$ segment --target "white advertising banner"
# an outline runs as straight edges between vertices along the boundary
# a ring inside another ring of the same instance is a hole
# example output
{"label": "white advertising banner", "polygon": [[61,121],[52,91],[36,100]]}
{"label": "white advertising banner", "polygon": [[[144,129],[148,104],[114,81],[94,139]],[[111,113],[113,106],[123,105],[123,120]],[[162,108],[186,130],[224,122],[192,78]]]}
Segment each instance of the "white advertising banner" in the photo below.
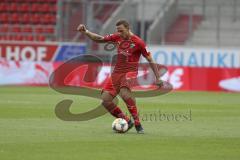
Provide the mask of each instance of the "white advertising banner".
{"label": "white advertising banner", "polygon": [[148,49],[152,54],[153,59],[159,64],[165,65],[168,66],[177,66],[198,67],[210,67],[223,68],[240,68],[240,47],[239,49],[235,48],[231,49],[223,48],[190,48],[186,47],[166,46],[154,45],[150,45],[149,44]]}

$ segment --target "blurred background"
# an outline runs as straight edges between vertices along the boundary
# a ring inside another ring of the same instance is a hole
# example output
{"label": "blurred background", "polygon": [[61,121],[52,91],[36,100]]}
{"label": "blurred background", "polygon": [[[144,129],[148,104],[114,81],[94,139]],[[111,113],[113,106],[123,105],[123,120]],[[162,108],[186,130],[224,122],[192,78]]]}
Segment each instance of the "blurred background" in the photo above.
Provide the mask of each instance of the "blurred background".
{"label": "blurred background", "polygon": [[[126,19],[130,22],[132,31],[145,40],[149,50],[152,54],[155,61],[168,67],[168,72],[162,78],[172,84],[175,90],[181,90],[188,91],[192,90],[207,91],[223,91],[240,92],[240,55],[239,51],[240,39],[240,0],[126,0],[0,0],[0,85],[48,85],[48,79],[51,73],[61,64],[67,60],[79,55],[90,54],[96,55],[102,58],[106,64],[99,72],[96,82],[90,85],[93,87],[101,87],[110,71],[109,61],[116,51],[104,51],[104,44],[98,44],[91,41],[85,36],[76,31],[77,26],[81,23],[86,24],[87,28],[92,31],[104,35],[115,32],[115,23],[119,18]],[[81,70],[73,76],[69,83],[76,85],[81,85],[80,80],[84,71]]]}

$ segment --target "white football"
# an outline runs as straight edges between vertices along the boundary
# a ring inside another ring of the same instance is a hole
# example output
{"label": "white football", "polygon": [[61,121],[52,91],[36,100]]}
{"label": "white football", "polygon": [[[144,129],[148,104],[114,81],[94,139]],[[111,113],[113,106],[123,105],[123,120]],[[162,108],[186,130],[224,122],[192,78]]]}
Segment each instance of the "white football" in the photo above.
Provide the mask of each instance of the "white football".
{"label": "white football", "polygon": [[119,133],[123,133],[127,131],[128,127],[128,124],[126,120],[121,118],[118,118],[114,120],[112,124],[112,129],[117,132]]}

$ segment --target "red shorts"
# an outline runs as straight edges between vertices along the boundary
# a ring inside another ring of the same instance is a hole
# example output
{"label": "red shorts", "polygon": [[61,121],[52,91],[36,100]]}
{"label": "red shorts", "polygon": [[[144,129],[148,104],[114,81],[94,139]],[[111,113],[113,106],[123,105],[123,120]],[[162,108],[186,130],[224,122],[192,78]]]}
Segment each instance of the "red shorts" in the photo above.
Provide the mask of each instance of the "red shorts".
{"label": "red shorts", "polygon": [[105,91],[109,92],[114,98],[119,92],[122,87],[125,87],[129,89],[130,91],[131,89],[133,80],[131,79],[134,79],[136,77],[137,73],[130,72],[128,73],[112,73],[110,77],[107,79],[102,91],[102,92]]}

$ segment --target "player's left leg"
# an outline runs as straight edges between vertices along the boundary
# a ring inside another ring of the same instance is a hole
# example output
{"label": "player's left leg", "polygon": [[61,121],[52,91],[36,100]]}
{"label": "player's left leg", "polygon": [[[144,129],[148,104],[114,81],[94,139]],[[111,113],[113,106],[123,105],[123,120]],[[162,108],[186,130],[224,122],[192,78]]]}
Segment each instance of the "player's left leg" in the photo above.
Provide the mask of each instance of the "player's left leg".
{"label": "player's left leg", "polygon": [[117,118],[122,118],[126,120],[127,121],[131,120],[122,112],[122,110],[113,102],[114,96],[113,96],[107,91],[103,91],[101,95],[102,103],[102,104],[105,108],[106,109],[108,110],[111,115]]}
{"label": "player's left leg", "polygon": [[122,99],[123,99],[126,104],[128,109],[132,116],[133,117],[135,126],[138,133],[144,133],[144,131],[140,122],[138,111],[137,109],[135,97],[133,96],[131,90],[126,87],[122,87],[120,90],[119,94]]}

